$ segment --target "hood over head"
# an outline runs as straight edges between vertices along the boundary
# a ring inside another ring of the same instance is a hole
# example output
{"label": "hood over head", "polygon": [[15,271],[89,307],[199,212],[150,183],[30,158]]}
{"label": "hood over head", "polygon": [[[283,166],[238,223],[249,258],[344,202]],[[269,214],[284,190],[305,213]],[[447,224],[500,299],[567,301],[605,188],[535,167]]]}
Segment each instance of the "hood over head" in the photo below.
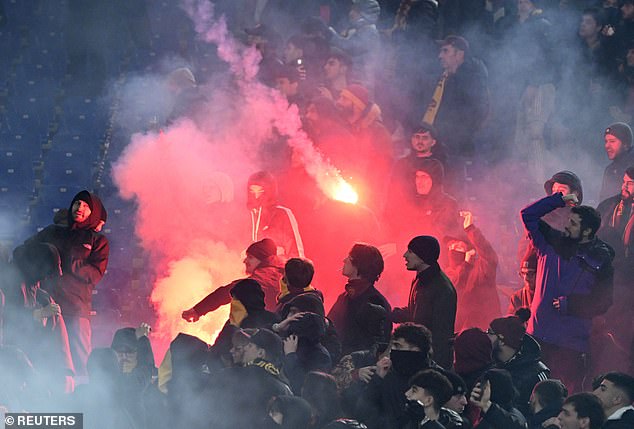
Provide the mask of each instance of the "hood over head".
{"label": "hood over head", "polygon": [[[264,171],[259,171],[250,176],[247,183],[247,207],[250,209],[254,209],[260,207],[269,207],[277,204],[278,194],[278,188],[276,179],[270,172]],[[258,185],[262,187],[262,193],[258,194],[251,191],[251,186]]]}
{"label": "hood over head", "polygon": [[[107,220],[107,212],[100,199],[94,194],[86,190],[84,190],[77,193],[69,205],[68,222],[69,226],[74,229],[79,229],[94,230],[102,220],[105,224]],[[75,223],[72,213],[72,209],[73,205],[78,199],[87,203],[91,210],[90,216],[83,223]]]}

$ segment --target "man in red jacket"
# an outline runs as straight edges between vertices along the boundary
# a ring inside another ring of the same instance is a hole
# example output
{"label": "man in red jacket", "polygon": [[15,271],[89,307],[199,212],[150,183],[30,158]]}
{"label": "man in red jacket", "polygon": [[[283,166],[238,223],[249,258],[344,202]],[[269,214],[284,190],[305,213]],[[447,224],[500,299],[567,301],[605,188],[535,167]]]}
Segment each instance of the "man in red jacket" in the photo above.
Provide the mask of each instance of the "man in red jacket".
{"label": "man in red jacket", "polygon": [[[277,254],[277,247],[274,241],[268,238],[266,238],[250,245],[246,251],[246,256],[244,260],[245,267],[245,271],[249,278],[257,281],[262,288],[265,294],[265,298],[266,310],[274,312],[276,307],[276,298],[279,292],[279,284],[284,272],[284,266]],[[231,290],[236,283],[242,279],[238,279],[213,291],[193,307],[182,312],[182,317],[189,322],[194,322],[198,321],[200,317],[222,306],[231,302]]]}

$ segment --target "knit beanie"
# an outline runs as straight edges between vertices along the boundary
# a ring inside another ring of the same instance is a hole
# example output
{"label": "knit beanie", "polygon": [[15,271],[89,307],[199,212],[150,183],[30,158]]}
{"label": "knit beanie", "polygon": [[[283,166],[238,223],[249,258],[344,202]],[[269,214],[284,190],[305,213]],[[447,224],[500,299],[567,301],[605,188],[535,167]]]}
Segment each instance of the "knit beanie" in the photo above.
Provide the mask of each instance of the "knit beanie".
{"label": "knit beanie", "polygon": [[440,246],[438,240],[431,236],[422,236],[417,236],[410,241],[407,248],[415,254],[427,264],[432,264],[438,260],[440,253]]}
{"label": "knit beanie", "polygon": [[275,243],[271,238],[265,238],[261,240],[253,243],[246,249],[246,254],[254,257],[261,261],[263,261],[272,256],[275,256],[277,253],[277,247]]}
{"label": "knit beanie", "polygon": [[509,316],[495,319],[490,324],[490,328],[494,333],[503,337],[503,341],[509,346],[515,349],[519,349],[526,330],[525,326],[520,318],[516,316]]}
{"label": "knit beanie", "polygon": [[606,128],[604,135],[608,135],[609,134],[619,139],[623,145],[628,150],[631,148],[633,139],[633,134],[632,130],[628,124],[622,122],[618,122],[610,125]]}
{"label": "knit beanie", "polygon": [[490,340],[486,333],[478,328],[470,328],[461,332],[456,336],[454,344],[454,369],[459,374],[467,374],[484,369],[492,363],[492,345]]}

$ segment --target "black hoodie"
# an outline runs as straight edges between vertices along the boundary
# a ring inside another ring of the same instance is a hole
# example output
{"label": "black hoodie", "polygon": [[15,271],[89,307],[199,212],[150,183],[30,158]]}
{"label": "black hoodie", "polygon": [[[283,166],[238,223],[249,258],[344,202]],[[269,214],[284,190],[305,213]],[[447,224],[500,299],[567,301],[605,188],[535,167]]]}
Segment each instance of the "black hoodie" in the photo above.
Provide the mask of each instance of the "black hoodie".
{"label": "black hoodie", "polygon": [[[107,238],[93,230],[98,226],[99,222],[107,220],[107,213],[99,198],[95,195],[87,191],[81,191],[73,199],[69,207],[69,226],[50,225],[28,240],[51,243],[59,250],[62,264],[62,276],[58,281],[48,282],[44,286],[60,306],[64,317],[89,317],[91,309],[92,291],[105,273],[109,256],[109,244]],[[83,200],[91,207],[91,213],[87,220],[81,223],[75,223],[72,217],[72,205],[77,200]]]}
{"label": "black hoodie", "polygon": [[516,403],[518,409],[525,415],[529,415],[528,403],[534,386],[539,382],[548,379],[550,375],[550,370],[541,360],[541,349],[538,343],[532,336],[525,334],[521,342],[519,350],[509,361],[495,364],[497,368],[504,369],[510,372],[514,384],[519,394]]}

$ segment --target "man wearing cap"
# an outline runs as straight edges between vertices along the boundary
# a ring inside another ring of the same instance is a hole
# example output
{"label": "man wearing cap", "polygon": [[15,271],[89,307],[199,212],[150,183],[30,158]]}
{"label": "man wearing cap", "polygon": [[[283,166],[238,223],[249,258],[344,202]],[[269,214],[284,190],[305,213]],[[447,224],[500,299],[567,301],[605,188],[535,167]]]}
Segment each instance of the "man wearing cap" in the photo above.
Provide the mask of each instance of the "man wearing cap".
{"label": "man wearing cap", "polygon": [[524,415],[528,415],[528,404],[534,386],[539,382],[549,378],[550,370],[541,360],[541,354],[540,347],[536,340],[526,333],[525,322],[515,315],[492,320],[487,331],[493,347],[493,355],[497,368],[508,370],[519,395],[516,401],[517,407]]}
{"label": "man wearing cap", "polygon": [[[267,238],[252,244],[246,249],[246,256],[244,260],[246,274],[260,285],[264,292],[266,309],[271,312],[275,311],[277,294],[279,293],[279,282],[283,274],[283,264],[277,256],[277,248],[275,244],[272,240]],[[219,287],[190,309],[186,310],[182,312],[182,318],[190,322],[196,322],[205,314],[231,302],[232,298],[231,292],[233,288],[241,279],[234,281],[227,285]]]}
{"label": "man wearing cap", "polygon": [[443,71],[431,96],[424,108],[423,114],[416,119],[415,123],[425,122],[436,127],[439,137],[447,147],[451,156],[471,156],[474,150],[473,139],[475,132],[479,130],[488,112],[489,100],[487,83],[488,73],[483,63],[479,60],[470,55],[469,43],[463,37],[455,36],[447,36],[441,43],[439,58]]}
{"label": "man wearing cap", "polygon": [[192,408],[198,410],[206,416],[207,426],[222,429],[259,427],[263,419],[267,417],[267,405],[274,396],[293,395],[281,371],[280,365],[283,355],[283,343],[278,335],[267,329],[248,329],[237,331],[232,337],[232,356],[239,359],[234,367],[223,369],[211,380],[210,384],[202,394],[200,407]]}
{"label": "man wearing cap", "polygon": [[352,171],[352,183],[358,187],[359,194],[366,197],[364,203],[374,209],[382,207],[386,184],[383,178],[388,176],[393,160],[393,148],[390,134],[382,123],[381,110],[379,106],[370,99],[370,94],[367,88],[358,84],[352,84],[341,91],[336,103],[342,115],[349,125],[354,137],[352,146],[349,141],[346,145],[350,153],[354,153],[356,162],[355,171]]}
{"label": "man wearing cap", "polygon": [[602,201],[618,193],[625,170],[629,167],[634,165],[634,151],[632,150],[633,136],[632,130],[628,124],[621,122],[617,122],[607,127],[604,133],[605,148],[608,158],[611,162],[606,168],[604,172],[602,186],[599,198]]}
{"label": "man wearing cap", "polygon": [[94,289],[105,273],[109,256],[109,243],[107,238],[99,233],[107,219],[107,213],[100,199],[94,194],[84,190],[75,195],[69,207],[68,226],[50,225],[28,240],[51,243],[59,250],[62,266],[62,278],[43,285],[50,293],[53,298],[61,307],[61,312],[66,324],[70,348],[76,375],[80,377],[86,377],[86,363],[91,350],[91,327],[89,318],[92,308],[92,297]]}
{"label": "man wearing cap", "polygon": [[449,279],[441,269],[437,261],[440,255],[440,246],[436,238],[429,236],[417,236],[411,240],[404,255],[407,270],[416,272],[416,276],[412,283],[407,307],[395,308],[392,312],[392,321],[396,323],[412,322],[424,325],[432,331],[433,349],[433,358],[438,364],[447,369],[451,368],[453,359],[452,347],[450,341],[453,336],[457,305],[457,297],[455,288]]}
{"label": "man wearing cap", "polygon": [[543,216],[559,207],[564,207],[568,201],[576,202],[577,198],[575,194],[564,195],[559,192],[533,203],[521,211],[522,219],[530,239],[537,252],[538,262],[536,285],[527,331],[540,341],[545,362],[549,365],[554,376],[562,379],[572,392],[579,390],[585,372],[592,318],[606,312],[612,303],[613,283],[613,249],[595,236],[601,224],[600,213],[588,206],[577,206],[572,208],[568,224],[563,231],[556,230],[541,220]]}

